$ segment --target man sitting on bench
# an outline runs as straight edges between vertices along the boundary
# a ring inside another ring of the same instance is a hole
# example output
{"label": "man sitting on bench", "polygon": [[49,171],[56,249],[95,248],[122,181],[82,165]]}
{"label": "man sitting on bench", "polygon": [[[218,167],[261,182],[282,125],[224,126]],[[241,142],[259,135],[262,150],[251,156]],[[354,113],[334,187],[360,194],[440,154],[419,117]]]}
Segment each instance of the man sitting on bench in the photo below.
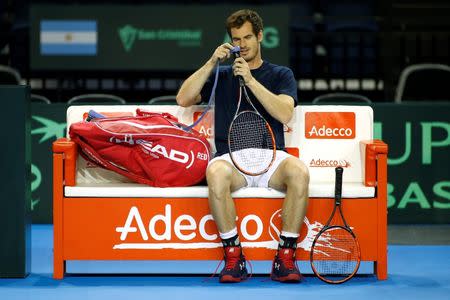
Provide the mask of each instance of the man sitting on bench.
{"label": "man sitting on bench", "polygon": [[[263,37],[263,27],[262,20],[256,12],[249,10],[238,10],[227,18],[227,30],[232,42],[220,45],[214,52],[211,58],[185,81],[178,92],[177,101],[179,105],[186,107],[199,103],[210,96],[214,79],[211,75],[218,61],[222,61],[230,57],[232,46],[240,46],[242,56],[235,59],[232,66],[220,67],[215,104],[215,143],[217,151],[216,157],[210,161],[206,174],[209,192],[209,206],[223,242],[225,266],[220,274],[220,282],[239,282],[247,277],[244,255],[241,248],[236,225],[236,212],[231,193],[243,187],[268,187],[287,192],[282,208],[282,227],[278,250],[273,261],[271,279],[282,282],[300,282],[301,276],[295,262],[295,252],[301,226],[305,216],[308,198],[309,172],[304,163],[285,152],[283,125],[291,120],[297,101],[297,86],[292,72],[289,68],[272,64],[261,59],[261,44]],[[239,171],[232,163],[228,152],[227,133],[237,107],[237,93],[239,86],[237,76],[242,76],[245,85],[250,91],[249,96],[258,110],[269,123],[273,130],[277,146],[276,158],[269,170],[264,174],[256,176],[249,176]]]}

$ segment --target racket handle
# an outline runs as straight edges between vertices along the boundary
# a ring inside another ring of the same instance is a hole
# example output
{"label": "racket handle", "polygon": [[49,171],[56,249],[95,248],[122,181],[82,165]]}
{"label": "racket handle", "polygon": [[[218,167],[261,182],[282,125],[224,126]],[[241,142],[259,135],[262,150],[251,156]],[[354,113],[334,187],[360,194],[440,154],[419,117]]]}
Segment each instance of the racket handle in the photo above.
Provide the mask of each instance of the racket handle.
{"label": "racket handle", "polygon": [[[240,47],[238,46],[236,46],[231,49],[231,52],[234,56],[236,58],[240,57]],[[242,87],[246,84],[245,83],[243,79],[242,76],[238,75],[237,76],[237,77],[239,81],[240,86]]]}
{"label": "racket handle", "polygon": [[335,200],[337,205],[339,205],[341,203],[342,193],[342,184],[343,172],[343,168],[341,167],[336,167],[335,170],[336,177],[335,180]]}
{"label": "racket handle", "polygon": [[229,51],[234,54],[236,54],[236,52],[239,56],[240,50],[240,46],[235,46]]}
{"label": "racket handle", "polygon": [[243,76],[238,75],[237,77],[238,77],[240,87],[242,87],[246,84],[244,84],[244,81],[242,77]]}

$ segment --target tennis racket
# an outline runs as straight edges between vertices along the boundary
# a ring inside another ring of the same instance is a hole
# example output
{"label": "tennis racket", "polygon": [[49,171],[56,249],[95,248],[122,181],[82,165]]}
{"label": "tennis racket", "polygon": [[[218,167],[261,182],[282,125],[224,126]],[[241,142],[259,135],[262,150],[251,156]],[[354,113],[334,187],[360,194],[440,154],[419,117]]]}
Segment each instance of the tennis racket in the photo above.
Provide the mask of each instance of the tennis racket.
{"label": "tennis racket", "polygon": [[[237,109],[229,128],[228,139],[229,152],[233,163],[242,173],[253,176],[260,175],[268,171],[268,170],[273,163],[276,157],[276,146],[274,134],[269,124],[256,109],[249,97],[242,77],[238,76],[240,88]],[[241,110],[242,98],[243,94],[251,109]],[[231,52],[237,57],[241,56],[239,47],[234,47]]]}
{"label": "tennis racket", "polygon": [[[310,255],[310,262],[313,271],[322,281],[333,284],[337,284],[345,282],[352,278],[357,273],[360,263],[361,257],[359,244],[356,236],[348,225],[341,210],[342,186],[343,167],[336,167],[335,196],[335,203],[334,208],[327,222],[317,235],[312,244]],[[333,220],[335,215],[338,210],[341,221]]]}

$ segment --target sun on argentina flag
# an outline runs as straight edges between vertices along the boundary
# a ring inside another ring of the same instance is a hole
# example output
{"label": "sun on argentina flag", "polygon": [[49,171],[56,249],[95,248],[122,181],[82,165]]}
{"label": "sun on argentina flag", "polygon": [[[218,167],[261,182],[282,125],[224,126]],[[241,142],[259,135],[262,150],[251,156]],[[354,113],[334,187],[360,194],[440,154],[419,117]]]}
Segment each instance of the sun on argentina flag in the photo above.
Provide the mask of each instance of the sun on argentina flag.
{"label": "sun on argentina flag", "polygon": [[41,55],[61,55],[76,56],[80,55],[85,56],[92,56],[97,54],[97,21],[93,20],[42,20],[40,23],[40,49]]}

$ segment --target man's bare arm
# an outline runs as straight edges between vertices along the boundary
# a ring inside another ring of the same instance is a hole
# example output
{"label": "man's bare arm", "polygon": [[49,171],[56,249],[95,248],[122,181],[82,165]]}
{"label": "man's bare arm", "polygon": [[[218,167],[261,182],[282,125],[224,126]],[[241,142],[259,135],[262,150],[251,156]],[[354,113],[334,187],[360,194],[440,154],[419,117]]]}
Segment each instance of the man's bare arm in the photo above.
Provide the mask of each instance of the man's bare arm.
{"label": "man's bare arm", "polygon": [[184,81],[177,94],[176,99],[177,103],[181,106],[186,107],[199,103],[201,101],[201,97],[200,92],[207,80],[213,69],[215,65],[210,59],[204,65]]}
{"label": "man's bare arm", "polygon": [[284,94],[276,95],[271,92],[255,79],[253,77],[251,81],[246,84],[255,96],[260,102],[264,107],[269,114],[276,119],[282,123],[287,124],[291,119],[293,115],[294,109],[294,99],[290,96]]}
{"label": "man's bare arm", "polygon": [[252,76],[248,63],[241,57],[235,59],[233,66],[233,71],[235,75],[240,75],[244,80],[245,84],[252,92],[268,113],[277,120],[284,124],[289,122],[293,115],[295,102],[291,96],[283,94],[276,95],[270,91],[260,83]]}
{"label": "man's bare arm", "polygon": [[225,43],[217,47],[211,58],[200,68],[194,73],[184,81],[177,94],[176,99],[179,106],[187,107],[200,102],[201,101],[201,97],[200,93],[203,87],[211,73],[216,65],[217,61],[222,61],[230,57],[230,51],[233,46],[229,43]]}

